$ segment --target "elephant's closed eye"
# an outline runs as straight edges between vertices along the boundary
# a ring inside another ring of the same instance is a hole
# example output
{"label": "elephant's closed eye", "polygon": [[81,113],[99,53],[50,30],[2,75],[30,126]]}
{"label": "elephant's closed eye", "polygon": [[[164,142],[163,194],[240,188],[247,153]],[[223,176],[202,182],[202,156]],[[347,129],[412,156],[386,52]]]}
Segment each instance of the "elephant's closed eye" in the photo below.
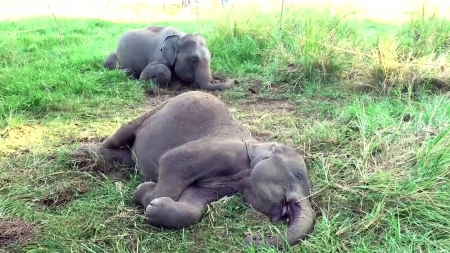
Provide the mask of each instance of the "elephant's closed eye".
{"label": "elephant's closed eye", "polygon": [[295,178],[300,181],[304,181],[304,176],[302,172],[300,171],[296,171],[293,173]]}
{"label": "elephant's closed eye", "polygon": [[191,59],[191,63],[194,65],[198,64],[199,60],[200,59],[196,56],[193,56]]}

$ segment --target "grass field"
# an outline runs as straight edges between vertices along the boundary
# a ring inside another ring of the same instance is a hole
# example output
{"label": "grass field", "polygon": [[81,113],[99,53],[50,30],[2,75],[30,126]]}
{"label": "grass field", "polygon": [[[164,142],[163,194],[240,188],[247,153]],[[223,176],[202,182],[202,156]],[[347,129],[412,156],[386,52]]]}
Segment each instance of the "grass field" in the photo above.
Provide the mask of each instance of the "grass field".
{"label": "grass field", "polygon": [[[237,79],[233,88],[223,92],[214,92],[259,139],[285,142],[305,152],[313,190],[312,203],[317,218],[311,237],[286,252],[447,252],[450,247],[450,62],[450,21],[426,14],[420,9],[405,23],[381,23],[340,12],[333,17],[327,9],[285,8],[280,26],[280,13],[258,13],[255,7],[240,15],[233,9],[223,10],[212,20],[158,21],[153,24],[171,25],[189,32],[200,31],[206,37],[212,56],[212,69],[215,74]],[[175,95],[177,91],[156,89],[150,84],[129,80],[119,71],[105,71],[102,66],[103,59],[114,49],[118,36],[129,28],[146,26],[149,22],[119,23],[96,19],[57,18],[59,30],[51,16],[0,21],[0,252],[276,252],[272,249],[254,249],[243,246],[243,235],[249,231],[270,234],[282,233],[285,226],[273,224],[244,204],[239,196],[223,199],[208,206],[203,221],[191,230],[163,231],[146,226],[142,209],[131,202],[131,195],[142,178],[119,167],[87,171],[74,163],[71,155],[80,143],[96,142],[113,132],[123,123]]]}

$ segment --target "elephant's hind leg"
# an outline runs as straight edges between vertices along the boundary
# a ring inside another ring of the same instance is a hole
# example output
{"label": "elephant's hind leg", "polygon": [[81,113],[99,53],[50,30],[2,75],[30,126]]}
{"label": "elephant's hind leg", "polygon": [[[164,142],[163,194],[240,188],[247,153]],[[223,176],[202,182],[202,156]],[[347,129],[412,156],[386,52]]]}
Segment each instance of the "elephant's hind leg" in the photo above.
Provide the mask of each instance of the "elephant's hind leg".
{"label": "elephant's hind leg", "polygon": [[106,138],[101,144],[102,147],[108,149],[118,149],[128,147],[126,148],[131,148],[135,140],[137,126],[135,126],[136,121],[132,121],[127,124],[124,125],[120,128],[113,134]]}
{"label": "elephant's hind leg", "polygon": [[104,159],[111,159],[114,161],[128,165],[132,166],[136,165],[132,158],[132,153],[131,148],[134,142],[135,138],[135,133],[137,126],[135,125],[139,123],[135,120],[124,125],[120,128],[113,134],[106,138],[102,143],[98,144],[89,144],[80,146],[77,150],[78,154],[84,153],[85,155],[92,156],[92,153],[95,153],[95,156],[100,157]]}
{"label": "elephant's hind leg", "polygon": [[121,126],[116,132],[112,134],[104,140],[101,144],[102,147],[108,149],[118,149],[126,147],[130,149],[133,145],[136,137],[136,133],[143,123],[148,120],[163,107],[170,101],[165,101],[157,106],[129,122]]}
{"label": "elephant's hind leg", "polygon": [[129,148],[111,149],[105,148],[100,145],[96,144],[88,144],[86,145],[82,145],[77,149],[76,153],[79,154],[83,154],[92,157],[92,153],[95,153],[95,156],[100,158],[104,160],[110,160],[130,166],[135,166],[135,163],[132,158],[132,152]]}
{"label": "elephant's hind leg", "polygon": [[105,60],[103,64],[105,68],[110,69],[115,69],[116,67],[117,60],[117,56],[115,52],[114,52],[110,54]]}
{"label": "elephant's hind leg", "polygon": [[121,126],[117,131],[106,138],[102,143],[95,145],[84,145],[78,148],[78,151],[94,151],[97,155],[115,160],[117,162],[126,164],[131,166],[135,166],[135,160],[133,159],[134,153],[132,152],[132,148],[136,137],[136,133],[143,123],[162,108],[169,101],[165,101],[151,110],[145,113],[131,121]]}

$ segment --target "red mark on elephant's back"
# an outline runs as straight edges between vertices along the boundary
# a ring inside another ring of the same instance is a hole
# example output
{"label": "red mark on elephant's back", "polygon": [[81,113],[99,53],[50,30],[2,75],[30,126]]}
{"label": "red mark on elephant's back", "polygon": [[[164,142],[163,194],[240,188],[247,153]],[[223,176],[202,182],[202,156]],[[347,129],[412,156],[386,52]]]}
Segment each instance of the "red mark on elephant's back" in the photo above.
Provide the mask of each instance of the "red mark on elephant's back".
{"label": "red mark on elephant's back", "polygon": [[152,32],[156,33],[164,29],[166,27],[158,26],[149,26],[147,29]]}

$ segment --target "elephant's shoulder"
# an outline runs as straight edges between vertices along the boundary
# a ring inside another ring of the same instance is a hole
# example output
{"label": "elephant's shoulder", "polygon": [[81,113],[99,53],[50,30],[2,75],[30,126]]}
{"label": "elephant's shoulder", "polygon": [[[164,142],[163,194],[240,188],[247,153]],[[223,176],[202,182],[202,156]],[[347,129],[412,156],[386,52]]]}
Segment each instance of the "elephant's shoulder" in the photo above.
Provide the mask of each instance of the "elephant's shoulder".
{"label": "elephant's shoulder", "polygon": [[175,34],[179,34],[182,33],[181,31],[173,27],[167,26],[161,26],[155,25],[153,26],[149,26],[145,29],[143,30],[149,31],[155,33],[162,33],[166,31],[170,33],[171,32]]}

